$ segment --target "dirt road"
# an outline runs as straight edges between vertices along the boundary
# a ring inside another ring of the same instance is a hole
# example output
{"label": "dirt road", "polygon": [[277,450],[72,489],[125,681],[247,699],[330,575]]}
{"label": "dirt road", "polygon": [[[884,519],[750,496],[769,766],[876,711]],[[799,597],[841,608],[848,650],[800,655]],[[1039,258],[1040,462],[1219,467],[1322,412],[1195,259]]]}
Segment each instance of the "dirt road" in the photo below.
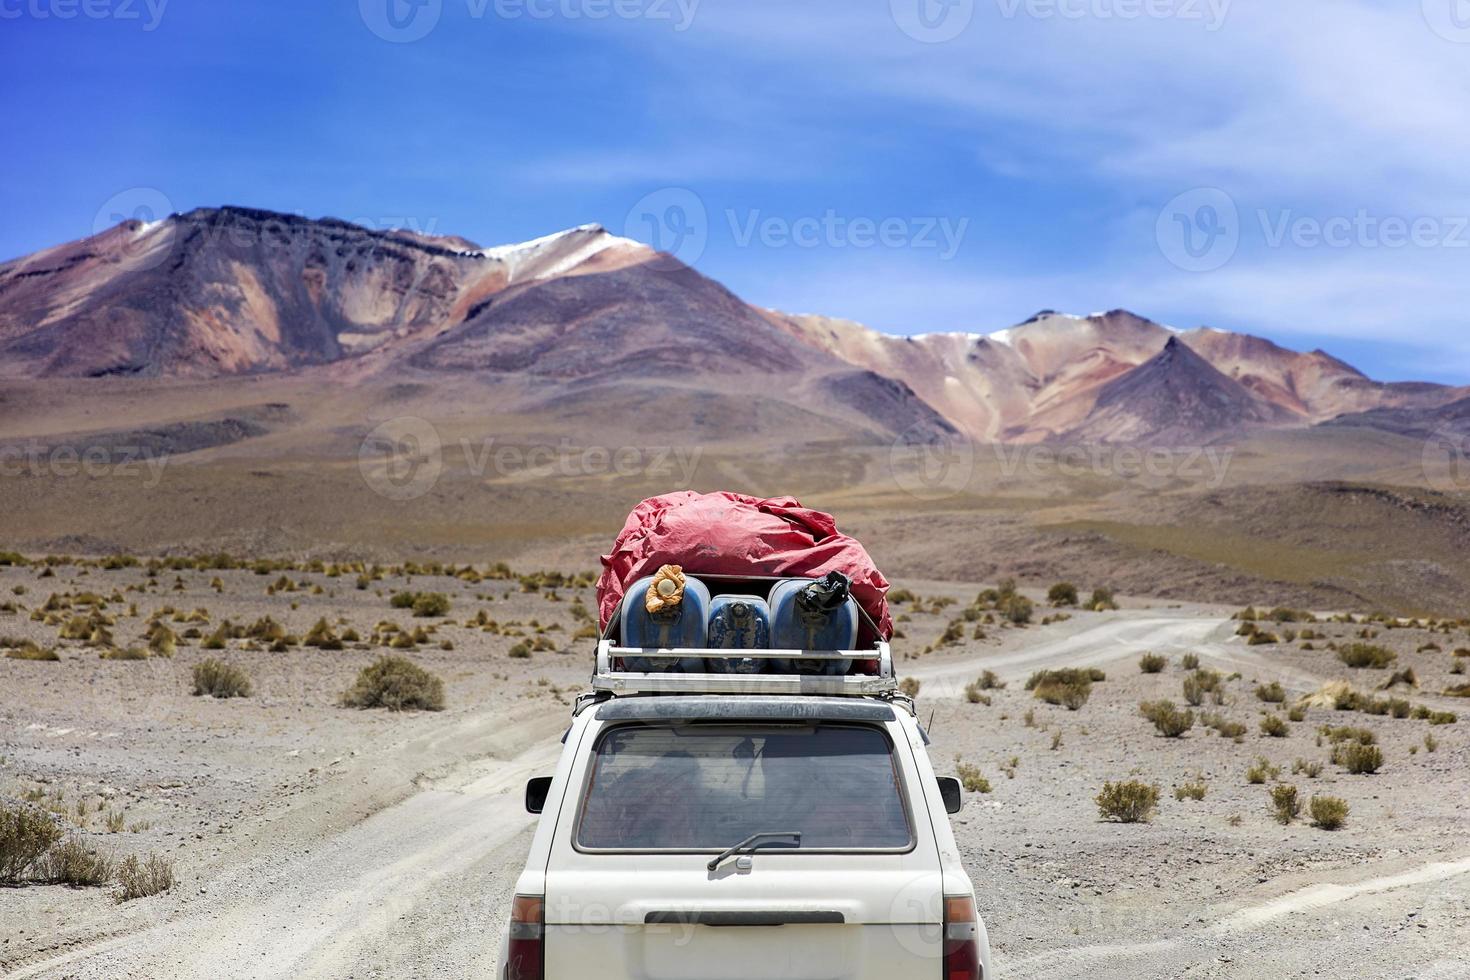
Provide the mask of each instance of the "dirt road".
{"label": "dirt road", "polygon": [[1102,666],[1122,660],[1135,659],[1145,652],[1168,654],[1200,650],[1208,641],[1218,644],[1229,634],[1227,618],[1178,613],[1170,614],[1150,610],[1122,612],[1071,630],[1064,624],[1053,632],[1059,635],[1041,642],[1027,642],[1024,637],[1015,648],[917,667],[903,667],[902,674],[920,680],[924,697],[958,698],[981,670],[991,669],[1004,681],[1022,680],[1033,671],[1049,668]]}

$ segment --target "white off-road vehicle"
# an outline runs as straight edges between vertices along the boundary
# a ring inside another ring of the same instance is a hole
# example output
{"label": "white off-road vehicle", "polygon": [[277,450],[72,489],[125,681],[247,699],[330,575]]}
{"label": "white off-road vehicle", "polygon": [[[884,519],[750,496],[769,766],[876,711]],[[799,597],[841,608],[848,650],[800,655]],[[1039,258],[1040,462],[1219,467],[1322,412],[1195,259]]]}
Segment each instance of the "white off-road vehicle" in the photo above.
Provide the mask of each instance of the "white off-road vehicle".
{"label": "white off-road vehicle", "polygon": [[[859,651],[667,649],[626,648],[606,634],[599,642],[591,692],[578,699],[554,775],[529,781],[525,806],[541,817],[516,892],[501,955],[503,980],[916,980],[980,980],[991,976],[989,944],[947,817],[963,805],[958,781],[934,776],[912,700],[898,692],[887,643]],[[837,676],[721,672],[645,673],[622,669],[632,658],[677,658],[681,664],[732,657],[792,658],[863,660],[872,673]]]}

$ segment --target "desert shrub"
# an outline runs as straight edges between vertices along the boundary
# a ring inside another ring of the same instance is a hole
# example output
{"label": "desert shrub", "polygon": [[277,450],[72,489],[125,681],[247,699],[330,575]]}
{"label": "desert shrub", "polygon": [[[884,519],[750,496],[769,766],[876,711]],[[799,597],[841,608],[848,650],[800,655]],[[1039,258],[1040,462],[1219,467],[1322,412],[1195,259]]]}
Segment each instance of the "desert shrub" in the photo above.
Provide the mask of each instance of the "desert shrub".
{"label": "desert shrub", "polygon": [[1255,690],[1256,695],[1259,700],[1268,703],[1283,703],[1286,698],[1286,692],[1279,682],[1274,681],[1267,685],[1258,685]]}
{"label": "desert shrub", "polygon": [[51,815],[42,809],[24,804],[0,804],[0,883],[14,884],[29,880],[35,876],[36,867],[46,853],[61,837],[62,831]]}
{"label": "desert shrub", "polygon": [[230,637],[230,630],[227,623],[221,623],[201,644],[201,648],[207,650],[220,650],[225,649],[227,641]]}
{"label": "desert shrub", "polygon": [[443,593],[418,593],[411,606],[413,616],[422,618],[433,617],[441,617],[447,615],[451,606],[450,599]]}
{"label": "desert shrub", "polygon": [[1166,656],[1150,653],[1146,653],[1140,658],[1139,665],[1141,672],[1150,674],[1162,672],[1167,665],[1168,661]]}
{"label": "desert shrub", "polygon": [[394,594],[390,599],[390,607],[397,609],[411,609],[417,597],[417,594],[409,591],[401,591]]}
{"label": "desert shrub", "polygon": [[1103,789],[1094,799],[1103,818],[1125,823],[1146,822],[1150,820],[1159,798],[1159,787],[1134,780],[1124,782],[1105,782]]}
{"label": "desert shrub", "polygon": [[192,672],[195,696],[209,695],[219,699],[250,696],[252,692],[252,684],[247,674],[239,667],[211,658],[194,665]]}
{"label": "desert shrub", "polygon": [[1376,737],[1372,730],[1366,728],[1349,726],[1323,726],[1319,731],[1328,741],[1334,744],[1351,741],[1364,745],[1373,745],[1376,741]]}
{"label": "desert shrub", "polygon": [[1060,582],[1055,584],[1049,589],[1047,598],[1049,603],[1054,606],[1076,606],[1078,599],[1078,593],[1074,584],[1067,582]]}
{"label": "desert shrub", "polygon": [[1300,816],[1302,806],[1296,785],[1282,784],[1272,788],[1270,796],[1272,809],[1276,820],[1283,825],[1287,825]]}
{"label": "desert shrub", "polygon": [[1395,671],[1383,682],[1378,686],[1377,690],[1389,690],[1401,685],[1416,688],[1420,685],[1414,668],[1410,667],[1402,670]]}
{"label": "desert shrub", "polygon": [[1221,737],[1233,739],[1239,741],[1247,730],[1244,724],[1230,720],[1217,713],[1203,715],[1202,724],[1216,731]]}
{"label": "desert shrub", "polygon": [[301,641],[303,645],[324,650],[340,650],[344,648],[344,640],[334,632],[326,618],[322,616],[312,627]]}
{"label": "desert shrub", "polygon": [[1281,770],[1279,766],[1274,766],[1265,756],[1259,756],[1247,770],[1246,774],[1247,782],[1251,784],[1261,784],[1279,777]]}
{"label": "desert shrub", "polygon": [[1308,805],[1308,812],[1312,820],[1313,825],[1326,830],[1334,830],[1341,827],[1349,814],[1349,806],[1343,799],[1329,796],[1313,796]]}
{"label": "desert shrub", "polygon": [[1306,708],[1302,705],[1296,705],[1288,709],[1287,717],[1289,721],[1298,723],[1304,721],[1306,717]]}
{"label": "desert shrub", "polygon": [[150,630],[147,637],[148,648],[151,654],[158,657],[171,658],[175,654],[177,646],[177,636],[168,626],[162,623],[156,623]]}
{"label": "desert shrub", "polygon": [[442,680],[406,658],[394,656],[384,656],[362,669],[353,686],[343,693],[341,701],[344,706],[363,708],[383,707],[393,711],[416,709],[439,711],[445,707],[444,686]]}
{"label": "desert shrub", "polygon": [[1384,762],[1381,750],[1375,745],[1367,745],[1357,742],[1342,742],[1334,748],[1331,761],[1341,766],[1350,774],[1372,774],[1377,772]]}
{"label": "desert shrub", "polygon": [[1003,596],[997,607],[1007,620],[1016,625],[1028,624],[1032,618],[1034,606],[1031,600],[1018,593]]}
{"label": "desert shrub", "polygon": [[1260,729],[1263,734],[1270,737],[1286,737],[1289,731],[1289,727],[1285,720],[1275,714],[1268,714],[1261,719]]}
{"label": "desert shrub", "polygon": [[1182,668],[1189,671],[1193,671],[1199,669],[1200,661],[1198,655],[1193,653],[1189,653],[1184,655],[1181,659],[1181,664]]}
{"label": "desert shrub", "polygon": [[899,686],[899,690],[904,694],[911,698],[918,696],[921,686],[921,682],[915,678],[911,677],[905,677],[900,680]]}
{"label": "desert shrub", "polygon": [[7,647],[5,651],[5,657],[9,659],[29,661],[40,661],[57,662],[61,659],[54,649],[40,647],[30,641],[25,641],[14,647]]}
{"label": "desert shrub", "polygon": [[1092,680],[1085,672],[1068,671],[1042,672],[1051,675],[1043,678],[1033,685],[1028,680],[1028,687],[1032,690],[1035,697],[1051,704],[1063,706],[1072,711],[1080,709],[1090,697]]}
{"label": "desert shrub", "polygon": [[1395,662],[1396,654],[1385,647],[1378,645],[1358,642],[1339,647],[1338,658],[1346,665],[1353,668],[1386,668]]}
{"label": "desert shrub", "polygon": [[1322,769],[1322,764],[1316,760],[1310,761],[1298,758],[1292,765],[1292,775],[1303,774],[1311,779],[1315,779],[1320,776]]}
{"label": "desert shrub", "polygon": [[979,768],[972,763],[957,762],[956,773],[966,791],[973,793],[990,793],[992,788],[987,778],[983,776]]}
{"label": "desert shrub", "polygon": [[977,679],[975,683],[981,690],[1004,689],[1006,686],[1006,682],[1002,681],[994,671],[990,670],[985,670]]}
{"label": "desert shrub", "polygon": [[1436,752],[1439,744],[1432,734],[1426,734],[1423,743],[1426,751],[1431,753]]}
{"label": "desert shrub", "polygon": [[1445,688],[1443,693],[1447,696],[1466,698],[1470,698],[1470,684],[1460,684]]}
{"label": "desert shrub", "polygon": [[1278,623],[1315,622],[1316,618],[1312,613],[1305,611],[1292,609],[1285,607],[1276,607],[1267,614],[1267,618]]}
{"label": "desert shrub", "polygon": [[1281,642],[1280,638],[1274,633],[1258,630],[1250,633],[1247,639],[1247,645],[1253,646],[1258,645],[1266,645],[1277,644]]}
{"label": "desert shrub", "polygon": [[513,645],[508,652],[508,657],[519,659],[527,659],[531,657],[532,650],[529,642],[522,640]]}
{"label": "desert shrub", "polygon": [[1193,727],[1195,720],[1194,712],[1190,710],[1179,710],[1172,702],[1165,700],[1144,702],[1140,703],[1140,713],[1147,719],[1152,722],[1161,735],[1170,738],[1177,738]]}
{"label": "desert shrub", "polygon": [[1114,610],[1118,608],[1116,604],[1113,591],[1106,587],[1098,587],[1093,590],[1087,607],[1096,611]]}
{"label": "desert shrub", "polygon": [[49,849],[37,865],[36,877],[44,882],[80,887],[96,887],[107,883],[113,875],[113,863],[110,857],[93,848],[88,847],[77,835],[71,835]]}
{"label": "desert shrub", "polygon": [[1200,801],[1205,798],[1207,791],[1207,783],[1199,775],[1194,780],[1188,781],[1175,788],[1174,795],[1177,801],[1191,800]]}
{"label": "desert shrub", "polygon": [[1183,696],[1187,703],[1196,707],[1202,705],[1208,694],[1217,705],[1223,701],[1222,678],[1216,671],[1201,669],[1184,678],[1182,685]]}
{"label": "desert shrub", "polygon": [[887,595],[887,599],[890,604],[896,605],[906,603],[913,603],[916,599],[916,595],[910,590],[906,588],[898,588],[890,591]]}
{"label": "desert shrub", "polygon": [[116,874],[118,889],[113,899],[119,903],[152,896],[170,890],[175,882],[172,862],[157,854],[150,854],[142,860],[130,855],[119,863]]}
{"label": "desert shrub", "polygon": [[964,692],[966,700],[970,703],[975,704],[982,704],[989,706],[992,702],[990,695],[986,694],[977,683],[970,683],[965,687]]}

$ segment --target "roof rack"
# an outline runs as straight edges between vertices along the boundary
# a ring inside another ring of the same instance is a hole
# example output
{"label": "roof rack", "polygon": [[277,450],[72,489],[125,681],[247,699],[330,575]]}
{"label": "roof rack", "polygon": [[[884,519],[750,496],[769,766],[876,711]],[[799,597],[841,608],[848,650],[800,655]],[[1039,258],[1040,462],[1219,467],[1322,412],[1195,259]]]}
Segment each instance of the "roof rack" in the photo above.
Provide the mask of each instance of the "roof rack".
{"label": "roof rack", "polygon": [[[829,696],[879,696],[897,692],[890,647],[883,641],[870,650],[846,651],[686,648],[645,648],[616,646],[610,638],[598,642],[595,671],[592,680],[593,690],[617,695],[683,693],[824,695]],[[854,660],[879,662],[877,674],[816,675],[661,672],[638,672],[616,669],[622,659],[649,657],[680,659],[688,658],[745,660],[750,659]]]}

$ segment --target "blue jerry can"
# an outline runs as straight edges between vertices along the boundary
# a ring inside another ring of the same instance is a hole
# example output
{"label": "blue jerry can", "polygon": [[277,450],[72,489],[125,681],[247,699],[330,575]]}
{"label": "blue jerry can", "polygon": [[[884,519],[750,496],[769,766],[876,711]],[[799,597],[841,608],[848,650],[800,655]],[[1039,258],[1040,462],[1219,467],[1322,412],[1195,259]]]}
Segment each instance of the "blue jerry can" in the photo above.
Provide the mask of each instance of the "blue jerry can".
{"label": "blue jerry can", "polygon": [[[685,575],[682,602],[656,613],[648,613],[644,601],[647,590],[657,576],[648,576],[637,581],[625,594],[621,614],[622,645],[630,647],[665,647],[704,648],[707,644],[707,627],[711,600],[708,588],[696,578]],[[703,672],[704,658],[691,657],[681,658],[631,657],[626,660],[626,669],[636,672]]]}
{"label": "blue jerry can", "polygon": [[[770,649],[771,623],[769,607],[764,599],[755,596],[739,595],[718,595],[712,600],[708,634],[708,647],[718,649]],[[765,661],[757,658],[724,659],[710,657],[707,664],[712,673],[758,674],[765,670]]]}
{"label": "blue jerry can", "polygon": [[[788,579],[775,584],[770,596],[774,649],[793,649],[835,651],[850,651],[856,647],[859,620],[857,604],[850,596],[850,580],[840,573],[832,572],[824,579]],[[810,674],[845,674],[852,662],[840,660],[775,660],[772,668],[781,673]]]}

